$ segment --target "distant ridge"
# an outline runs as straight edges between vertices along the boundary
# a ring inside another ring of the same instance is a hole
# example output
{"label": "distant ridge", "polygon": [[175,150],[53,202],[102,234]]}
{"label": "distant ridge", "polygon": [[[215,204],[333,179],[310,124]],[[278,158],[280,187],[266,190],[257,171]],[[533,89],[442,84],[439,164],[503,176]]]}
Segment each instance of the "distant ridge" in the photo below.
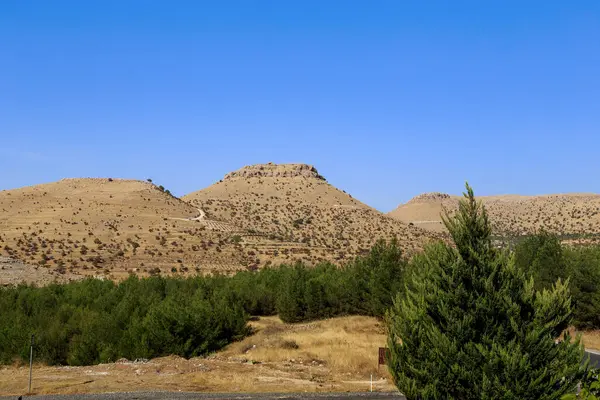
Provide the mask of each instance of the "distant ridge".
{"label": "distant ridge", "polygon": [[[513,195],[482,196],[477,198],[486,206],[495,234],[509,236],[517,236],[535,233],[542,229],[569,238],[578,238],[584,241],[596,240],[595,237],[600,236],[600,195],[589,193],[570,193],[566,194],[549,194],[533,196]],[[406,223],[411,223],[424,229],[437,232],[446,232],[440,217],[445,208],[450,211],[456,210],[460,196],[453,196],[441,193],[426,193],[415,197],[406,203],[400,205],[388,215]]]}
{"label": "distant ridge", "polygon": [[[247,166],[227,174],[213,185],[177,199],[167,189],[148,181],[113,178],[67,178],[56,182],[0,191],[0,257],[8,257],[16,262],[5,262],[0,274],[0,282],[68,280],[91,276],[120,280],[130,275],[226,273],[284,263],[304,262],[310,265],[325,261],[342,264],[367,251],[379,239],[396,239],[407,255],[420,251],[427,242],[447,237],[440,215],[445,209],[452,213],[457,207],[460,197],[438,192],[421,194],[385,215],[329,184],[314,166],[302,163],[288,164],[267,163]],[[521,236],[544,229],[574,243],[590,243],[600,239],[600,195],[584,193],[531,196],[508,195],[479,197],[486,206],[496,236]]]}

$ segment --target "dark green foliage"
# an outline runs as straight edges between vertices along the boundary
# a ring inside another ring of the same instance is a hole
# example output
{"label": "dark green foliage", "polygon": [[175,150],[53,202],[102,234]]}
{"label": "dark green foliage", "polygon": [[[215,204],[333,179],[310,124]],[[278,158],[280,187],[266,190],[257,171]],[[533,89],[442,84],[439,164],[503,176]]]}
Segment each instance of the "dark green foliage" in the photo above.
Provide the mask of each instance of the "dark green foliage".
{"label": "dark green foliage", "polygon": [[132,359],[174,354],[191,357],[217,350],[233,340],[239,339],[248,333],[246,313],[240,305],[212,290],[217,281],[201,278],[184,280],[180,279],[154,277],[146,279],[131,277],[120,284],[92,279],[64,285],[52,285],[41,288],[24,286],[0,289],[0,363],[10,363],[14,357],[28,358],[29,334],[36,333],[36,359],[52,364],[82,365],[113,361],[121,357]]}
{"label": "dark green foliage", "polygon": [[567,266],[564,273],[570,274],[571,284],[571,290],[575,304],[574,315],[574,323],[578,328],[591,329],[600,329],[600,247],[594,246],[592,247],[570,248],[565,248],[566,260]]}
{"label": "dark green foliage", "polygon": [[600,399],[600,379],[599,381],[600,370],[594,368],[590,368],[583,377],[581,381],[581,391],[576,394],[570,394],[565,396],[560,400],[574,400],[578,399],[587,400],[596,400]]}
{"label": "dark green foliage", "polygon": [[392,304],[393,296],[402,288],[407,264],[396,241],[392,240],[389,244],[384,241],[378,241],[366,256],[357,258],[352,262],[340,269],[331,264],[325,263],[309,270],[300,264],[292,267],[281,267],[280,272],[281,283],[278,290],[277,303],[277,313],[284,322],[293,322],[353,314],[382,317]]}
{"label": "dark green foliage", "polygon": [[587,329],[600,329],[600,247],[596,246],[580,247],[571,247],[562,245],[557,237],[545,232],[527,238],[518,243],[515,249],[514,256],[515,264],[529,276],[533,277],[538,289],[550,289],[556,279],[569,280],[571,293],[573,298],[573,322],[576,327]]}
{"label": "dark green foliage", "polygon": [[428,247],[425,252],[412,260],[411,267],[415,272],[408,291],[398,295],[387,317],[390,349],[389,369],[399,390],[409,399],[559,399],[562,395],[572,392],[581,374],[582,346],[567,335],[558,343],[554,343],[570,322],[571,306],[567,286],[559,281],[549,290],[535,291],[533,280],[528,280],[522,270],[516,267],[509,257],[493,247],[490,237],[491,232],[486,213],[481,204],[476,202],[469,185],[456,217],[444,219],[456,247],[440,243]]}
{"label": "dark green foliage", "polygon": [[514,252],[514,261],[516,266],[534,278],[535,285],[536,289],[550,288],[556,282],[558,278],[564,278],[568,275],[566,272],[566,262],[561,244],[557,237],[547,232],[543,231],[541,233],[526,238],[517,245]]}
{"label": "dark green foliage", "polygon": [[358,284],[357,291],[364,295],[357,306],[363,306],[364,308],[362,313],[373,316],[383,316],[392,304],[393,298],[404,286],[404,278],[408,262],[403,256],[396,240],[395,239],[388,244],[384,241],[380,241],[375,244],[366,257],[358,257],[347,269],[350,274]]}
{"label": "dark green foliage", "polygon": [[38,288],[24,285],[0,290],[0,363],[10,363],[14,357],[28,359],[29,334],[35,333],[37,337],[36,358],[50,364],[84,365],[110,361],[123,357],[130,359],[147,358],[171,354],[189,357],[205,354],[218,349],[248,333],[247,320],[249,315],[279,315],[284,322],[306,321],[342,315],[357,314],[382,316],[384,311],[392,302],[392,293],[400,287],[406,262],[402,257],[396,243],[379,242],[368,255],[342,268],[326,263],[310,269],[301,264],[241,272],[231,277],[224,276],[183,278],[164,278],[155,276],[144,279],[132,277],[120,283],[90,279],[80,282]]}

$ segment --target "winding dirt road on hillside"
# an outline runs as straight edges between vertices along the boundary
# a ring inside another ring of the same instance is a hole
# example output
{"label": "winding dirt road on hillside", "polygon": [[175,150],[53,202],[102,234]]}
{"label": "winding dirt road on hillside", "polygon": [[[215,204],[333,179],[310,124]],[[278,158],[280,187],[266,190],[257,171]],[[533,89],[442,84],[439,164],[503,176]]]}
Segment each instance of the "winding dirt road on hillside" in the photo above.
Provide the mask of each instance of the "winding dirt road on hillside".
{"label": "winding dirt road on hillside", "polygon": [[199,215],[195,217],[184,218],[176,217],[175,217],[168,218],[173,220],[192,221],[202,221],[206,218],[206,214],[202,209],[198,208],[197,209]]}

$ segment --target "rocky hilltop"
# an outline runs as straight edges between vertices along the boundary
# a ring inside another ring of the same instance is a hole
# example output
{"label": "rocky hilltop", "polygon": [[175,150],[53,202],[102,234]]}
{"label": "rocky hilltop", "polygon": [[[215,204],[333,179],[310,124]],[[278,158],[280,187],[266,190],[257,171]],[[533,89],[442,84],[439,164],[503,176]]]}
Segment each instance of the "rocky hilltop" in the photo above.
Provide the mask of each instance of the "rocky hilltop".
{"label": "rocky hilltop", "polygon": [[306,164],[279,164],[269,163],[267,164],[258,164],[244,167],[236,171],[227,174],[224,178],[224,180],[229,180],[239,178],[255,178],[278,177],[292,178],[296,177],[309,178],[313,178],[321,180],[325,180],[325,178],[319,174],[317,170],[314,166]]}
{"label": "rocky hilltop", "polygon": [[344,262],[370,248],[376,240],[396,238],[408,253],[422,248],[423,244],[434,235],[391,218],[355,199],[350,195],[329,184],[313,166],[305,164],[274,164],[270,163],[245,167],[228,175],[225,179],[211,186],[183,197],[185,201],[203,210],[207,219],[239,227],[250,234],[240,235],[240,242],[260,265],[267,263],[291,262],[297,258],[310,263],[325,261]]}
{"label": "rocky hilltop", "polygon": [[441,201],[448,200],[452,197],[448,194],[439,192],[433,192],[429,193],[424,193],[416,196],[411,199],[408,203],[419,203],[424,202]]}

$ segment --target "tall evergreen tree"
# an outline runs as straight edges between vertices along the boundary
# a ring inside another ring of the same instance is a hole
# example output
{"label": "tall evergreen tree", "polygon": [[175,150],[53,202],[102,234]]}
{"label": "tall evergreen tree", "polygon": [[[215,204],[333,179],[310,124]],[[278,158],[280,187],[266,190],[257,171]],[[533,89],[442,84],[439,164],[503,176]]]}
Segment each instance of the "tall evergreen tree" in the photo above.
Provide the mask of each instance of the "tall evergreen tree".
{"label": "tall evergreen tree", "polygon": [[467,190],[455,216],[445,215],[444,220],[455,246],[439,243],[429,246],[424,253],[414,258],[412,268],[416,271],[405,294],[398,294],[387,316],[390,353],[388,367],[399,390],[409,399],[509,399],[522,400],[559,399],[562,395],[573,391],[582,372],[583,348],[578,340],[572,342],[568,334],[560,337],[569,324],[571,315],[570,300],[567,286],[558,280],[551,290],[535,291],[534,285],[504,252],[494,248],[490,238],[491,230],[486,211],[475,199],[472,189],[467,185]]}

